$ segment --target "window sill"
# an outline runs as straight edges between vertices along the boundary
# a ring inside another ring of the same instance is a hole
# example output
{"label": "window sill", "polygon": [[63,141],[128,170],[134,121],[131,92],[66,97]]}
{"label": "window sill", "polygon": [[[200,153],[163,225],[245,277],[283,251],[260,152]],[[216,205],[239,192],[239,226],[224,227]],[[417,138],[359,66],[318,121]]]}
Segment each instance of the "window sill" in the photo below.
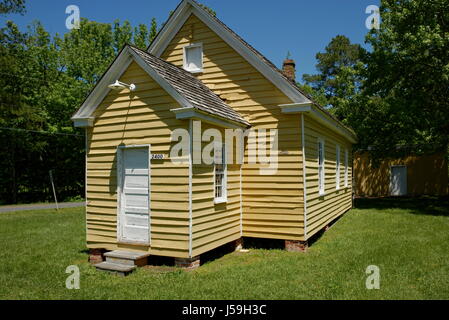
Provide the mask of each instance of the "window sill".
{"label": "window sill", "polygon": [[205,72],[203,71],[205,70],[201,69],[190,70],[186,68],[183,69],[193,74],[197,74]]}
{"label": "window sill", "polygon": [[217,198],[219,199],[214,199],[214,204],[219,204],[226,203],[227,201],[227,199],[225,198]]}

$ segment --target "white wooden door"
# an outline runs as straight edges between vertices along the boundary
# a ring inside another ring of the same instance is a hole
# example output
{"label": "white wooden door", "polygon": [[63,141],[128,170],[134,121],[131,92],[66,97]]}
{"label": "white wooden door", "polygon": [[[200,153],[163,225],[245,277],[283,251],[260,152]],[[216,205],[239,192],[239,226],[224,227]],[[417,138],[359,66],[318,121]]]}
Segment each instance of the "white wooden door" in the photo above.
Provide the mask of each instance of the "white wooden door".
{"label": "white wooden door", "polygon": [[118,176],[119,196],[118,204],[119,218],[119,228],[118,233],[119,241],[137,243],[142,243],[149,244],[150,240],[150,160],[149,147],[130,147],[128,148],[119,148],[118,155],[119,159],[118,170],[120,171]]}
{"label": "white wooden door", "polygon": [[407,167],[405,166],[393,166],[391,167],[390,188],[390,192],[392,196],[403,196],[407,195]]}

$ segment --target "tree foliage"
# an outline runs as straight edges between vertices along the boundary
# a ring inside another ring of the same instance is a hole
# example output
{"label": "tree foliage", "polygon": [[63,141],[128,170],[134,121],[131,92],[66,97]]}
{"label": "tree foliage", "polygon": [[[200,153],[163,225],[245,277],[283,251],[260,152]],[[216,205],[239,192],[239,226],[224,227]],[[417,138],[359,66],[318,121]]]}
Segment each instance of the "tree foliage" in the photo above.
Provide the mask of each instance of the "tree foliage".
{"label": "tree foliage", "polygon": [[342,35],[338,35],[332,39],[326,47],[324,52],[317,53],[316,58],[318,62],[316,66],[319,73],[314,75],[305,74],[303,77],[305,84],[316,90],[312,95],[326,103],[325,105],[342,121],[347,117],[350,110],[350,105],[359,93],[362,80],[360,74],[364,64],[361,61],[361,57],[364,51],[359,44],[352,44],[348,38]]}
{"label": "tree foliage", "polygon": [[49,179],[49,170],[54,170],[58,195],[60,200],[84,194],[84,131],[74,128],[70,118],[105,71],[125,43],[130,43],[144,49],[148,46],[157,31],[156,19],[152,19],[150,32],[144,24],[133,27],[126,21],[122,23],[116,21],[112,24],[105,24],[82,19],[80,29],[73,29],[62,37],[57,35],[52,37],[38,21],[23,32],[10,20],[0,31],[0,138],[2,142],[0,149],[1,156],[0,161],[0,202],[9,203],[51,200],[52,196]]}
{"label": "tree foliage", "polygon": [[0,2],[0,15],[4,14],[13,13],[24,14],[26,10],[25,9],[25,0],[3,0],[1,1]]}
{"label": "tree foliage", "polygon": [[400,144],[412,144],[420,146],[432,146],[437,149],[447,147],[449,139],[449,2],[445,0],[383,0],[380,8],[382,23],[379,30],[373,29],[367,36],[367,42],[374,48],[367,55],[365,60],[368,67],[366,71],[366,83],[364,87],[364,94],[369,97],[375,97],[383,101],[384,113],[388,115],[388,122],[384,125],[392,127],[387,135],[376,135],[373,142],[378,145],[394,146]]}
{"label": "tree foliage", "polygon": [[369,51],[363,50],[358,44],[351,44],[345,36],[334,37],[324,51],[317,54],[317,68],[319,73],[315,75],[304,75],[305,86],[309,85],[315,98],[321,98],[338,118],[355,130],[359,138],[358,149],[369,150],[375,157],[396,156],[401,155],[405,152],[424,153],[438,151],[447,147],[449,139],[449,2],[445,0],[382,0],[380,9],[382,21],[379,30],[373,29],[367,34],[366,41],[371,47]]}

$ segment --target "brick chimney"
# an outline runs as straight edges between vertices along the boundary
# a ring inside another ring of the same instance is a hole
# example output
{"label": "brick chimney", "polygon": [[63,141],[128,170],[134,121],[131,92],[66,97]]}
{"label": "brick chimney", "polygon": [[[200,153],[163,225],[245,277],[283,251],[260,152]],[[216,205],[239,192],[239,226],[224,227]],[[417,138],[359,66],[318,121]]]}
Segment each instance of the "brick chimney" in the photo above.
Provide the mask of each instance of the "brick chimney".
{"label": "brick chimney", "polygon": [[291,59],[288,58],[284,60],[282,70],[284,75],[288,78],[293,81],[295,81],[296,76],[295,73],[296,72],[295,67],[295,61]]}

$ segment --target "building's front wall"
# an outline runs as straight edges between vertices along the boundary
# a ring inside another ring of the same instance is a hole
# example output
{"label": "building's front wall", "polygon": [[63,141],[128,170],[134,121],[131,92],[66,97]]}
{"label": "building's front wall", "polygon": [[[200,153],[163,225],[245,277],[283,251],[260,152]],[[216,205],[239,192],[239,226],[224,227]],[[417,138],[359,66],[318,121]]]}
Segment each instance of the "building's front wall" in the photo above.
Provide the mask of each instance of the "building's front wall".
{"label": "building's front wall", "polygon": [[[227,201],[223,203],[215,203],[214,198],[214,178],[215,176],[213,164],[205,164],[202,160],[200,164],[192,164],[192,256],[196,256],[227,243],[241,238],[241,180],[240,176],[241,172],[239,164],[227,164]],[[207,129],[215,129],[219,131],[224,138],[225,134],[224,129],[213,125],[201,122],[201,136]],[[202,150],[195,150],[200,152],[211,142],[199,141],[199,135],[192,138],[198,142]],[[235,158],[235,147],[233,153]]]}
{"label": "building's front wall", "polygon": [[277,129],[279,141],[279,156],[277,173],[273,175],[260,175],[260,164],[248,164],[247,157],[242,169],[243,195],[243,236],[255,237],[300,240],[304,239],[304,209],[302,182],[301,147],[300,124],[298,116],[281,114],[281,108],[277,105],[291,103],[289,99],[268,80],[200,20],[192,14],[162,54],[161,58],[183,68],[183,47],[195,43],[202,43],[204,58],[204,72],[196,76],[218,95],[230,106],[248,120],[256,131],[260,129]]}
{"label": "building's front wall", "polygon": [[[322,229],[332,221],[344,213],[352,207],[352,145],[348,140],[324,127],[316,121],[305,115],[304,120],[305,152],[306,164],[306,200],[307,222],[307,238],[309,238]],[[325,177],[324,181],[325,191],[324,195],[320,195],[318,181],[318,139],[324,140]],[[338,144],[340,147],[340,189],[336,188],[337,184],[336,171],[336,150]],[[348,176],[347,178],[348,184],[346,188],[344,184],[345,180],[344,174],[345,170],[345,149],[348,153]]]}
{"label": "building's front wall", "polygon": [[[169,155],[171,147],[171,131],[177,128],[188,130],[188,122],[176,120],[174,114],[169,110],[180,106],[145,72],[134,61],[119,80],[128,83],[135,83],[138,89],[131,93],[126,89],[121,92],[111,91],[95,112],[94,128],[88,129],[87,178],[87,207],[86,211],[87,227],[87,247],[92,248],[143,250],[152,254],[179,257],[187,257],[189,240],[189,169],[188,160],[185,165],[173,164]],[[150,165],[151,173],[150,203],[151,215],[151,247],[137,246],[117,243],[117,146],[122,145],[147,145],[151,145],[151,154],[164,154],[164,160],[152,160]]]}
{"label": "building's front wall", "polygon": [[[192,132],[191,121],[177,120],[170,110],[181,107],[133,61],[120,80],[126,83],[135,83],[138,89],[131,94],[127,91],[118,93],[111,91],[94,114],[96,119],[93,128],[88,130],[87,177],[87,244],[91,248],[143,250],[155,255],[178,257],[192,257],[244,236],[290,240],[305,240],[351,207],[352,171],[349,167],[348,187],[335,191],[335,143],[341,144],[341,180],[344,184],[344,149],[348,149],[349,156],[348,163],[352,164],[350,142],[320,125],[309,117],[305,117],[305,145],[307,184],[307,204],[304,203],[301,115],[284,115],[278,105],[292,103],[284,94],[195,16],[191,16],[163,53],[161,58],[183,68],[183,47],[193,43],[202,43],[204,56],[204,71],[196,76],[250,122],[254,131],[276,129],[278,134],[278,151],[277,172],[271,175],[261,175],[261,163],[248,163],[248,152],[257,146],[250,144],[245,146],[244,164],[227,164],[227,202],[220,204],[214,204],[214,166],[202,164],[174,165],[169,156],[172,145],[171,132],[178,127]],[[165,160],[151,161],[151,248],[117,243],[117,190],[116,153],[118,145],[142,145],[151,144],[151,152],[166,155]],[[317,198],[317,136],[326,140],[326,196]],[[202,122],[202,132],[208,128],[224,129]],[[304,212],[305,204],[308,212],[306,226]]]}
{"label": "building's front wall", "polygon": [[356,153],[354,159],[354,165],[355,195],[361,197],[384,197],[390,195],[391,166],[405,165],[407,169],[407,193],[414,196],[423,195],[448,195],[448,164],[444,153],[438,153],[431,155],[412,155],[399,159],[383,159],[376,163],[370,160],[368,153]]}

